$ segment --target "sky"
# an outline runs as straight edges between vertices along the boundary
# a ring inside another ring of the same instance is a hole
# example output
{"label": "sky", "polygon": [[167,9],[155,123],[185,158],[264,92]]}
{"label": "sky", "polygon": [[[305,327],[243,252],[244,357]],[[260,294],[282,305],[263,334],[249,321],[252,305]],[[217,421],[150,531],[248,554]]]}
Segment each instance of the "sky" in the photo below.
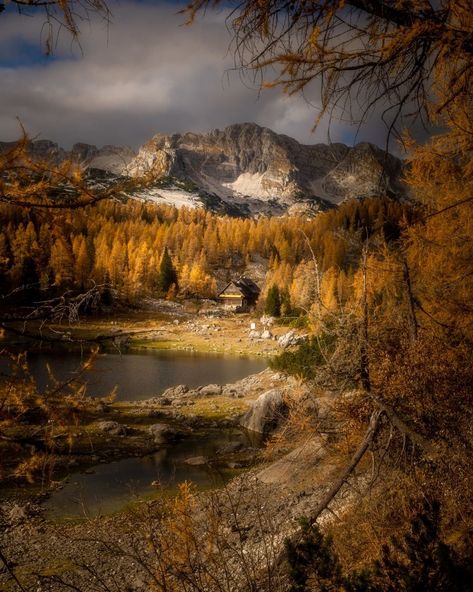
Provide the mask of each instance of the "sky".
{"label": "sky", "polygon": [[0,140],[9,141],[17,139],[20,132],[18,119],[31,136],[50,139],[69,149],[75,141],[101,145],[107,144],[127,145],[136,149],[156,133],[202,132],[236,123],[254,122],[295,138],[303,143],[341,141],[348,144],[367,140],[382,145],[386,134],[381,122],[373,120],[355,137],[356,126],[340,121],[331,122],[329,139],[327,122],[323,122],[314,134],[311,130],[320,109],[316,89],[311,96],[287,97],[278,89],[260,90],[233,70],[233,56],[229,49],[230,37],[225,25],[225,11],[210,11],[191,26],[185,26],[185,16],[177,14],[178,2],[146,2],[134,0],[110,4],[113,15],[110,25],[97,19],[81,24],[80,46],[64,31],[59,34],[52,57],[45,55],[44,36],[44,15],[19,15],[11,8],[0,14]]}

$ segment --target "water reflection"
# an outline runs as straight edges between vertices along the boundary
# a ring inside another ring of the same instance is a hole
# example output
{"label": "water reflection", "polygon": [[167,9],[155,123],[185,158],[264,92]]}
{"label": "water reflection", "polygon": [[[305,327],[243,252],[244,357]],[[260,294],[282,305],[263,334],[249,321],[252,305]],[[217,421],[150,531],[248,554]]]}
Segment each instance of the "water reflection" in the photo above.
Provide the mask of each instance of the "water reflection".
{"label": "water reflection", "polygon": [[[240,443],[245,447],[255,448],[261,445],[261,439],[256,436],[235,430],[222,433],[217,431],[204,437],[188,439],[141,458],[131,458],[97,466],[93,472],[72,474],[63,489],[55,491],[45,504],[49,518],[74,518],[112,513],[126,506],[131,500],[156,495],[163,491],[174,491],[181,482],[190,481],[201,489],[220,486],[233,476],[233,471],[212,461],[218,458],[220,449],[231,443]],[[190,465],[185,462],[188,458],[202,456],[210,460],[209,464],[197,465]]]}
{"label": "water reflection", "polygon": [[[85,376],[89,394],[93,396],[105,396],[117,385],[117,400],[137,400],[144,399],[157,395],[167,388],[179,384],[187,384],[190,388],[211,383],[223,384],[230,383],[262,370],[267,366],[264,360],[239,357],[227,357],[218,355],[169,351],[117,354],[102,354],[98,356],[92,371]],[[28,353],[28,360],[30,368],[40,390],[44,390],[51,382],[48,369],[50,367],[55,377],[60,380],[68,379],[73,371],[77,371],[84,359],[79,352],[59,352]]]}

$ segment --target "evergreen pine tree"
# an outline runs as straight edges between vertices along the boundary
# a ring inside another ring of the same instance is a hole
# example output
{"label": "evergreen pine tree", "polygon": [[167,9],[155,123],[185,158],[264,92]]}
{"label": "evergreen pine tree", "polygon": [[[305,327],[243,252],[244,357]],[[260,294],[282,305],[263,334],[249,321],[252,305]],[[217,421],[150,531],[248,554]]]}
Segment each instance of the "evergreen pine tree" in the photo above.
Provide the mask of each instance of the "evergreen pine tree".
{"label": "evergreen pine tree", "polygon": [[284,289],[280,291],[281,313],[283,316],[291,316],[293,313],[290,297],[289,291],[286,289]]}
{"label": "evergreen pine tree", "polygon": [[163,253],[160,264],[157,282],[158,291],[164,296],[166,295],[170,288],[174,285],[177,291],[178,283],[177,274],[168,251],[167,247],[165,247]]}
{"label": "evergreen pine tree", "polygon": [[270,316],[277,317],[281,316],[281,299],[279,289],[277,285],[273,285],[269,290],[266,298],[265,309],[265,314]]}

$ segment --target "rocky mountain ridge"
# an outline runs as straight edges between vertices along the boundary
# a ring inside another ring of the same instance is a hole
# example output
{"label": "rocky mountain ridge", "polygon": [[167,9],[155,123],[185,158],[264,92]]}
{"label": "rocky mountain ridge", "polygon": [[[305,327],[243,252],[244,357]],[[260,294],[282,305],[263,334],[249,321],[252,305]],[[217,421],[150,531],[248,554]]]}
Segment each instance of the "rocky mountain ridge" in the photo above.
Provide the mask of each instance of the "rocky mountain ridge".
{"label": "rocky mountain ridge", "polygon": [[138,176],[149,172],[159,177],[171,177],[190,180],[200,188],[225,200],[238,203],[253,200],[265,202],[276,202],[285,209],[301,201],[323,202],[335,205],[346,199],[388,195],[403,195],[405,190],[401,183],[402,161],[369,143],[361,143],[351,148],[341,143],[304,145],[289,137],[251,123],[230,125],[223,130],[215,130],[205,134],[190,133],[169,135],[157,134],[139,150],[138,155],[129,165],[129,174]]}
{"label": "rocky mountain ridge", "polygon": [[[158,134],[142,146],[137,155],[129,147],[105,146],[100,149],[93,145],[78,143],[68,152],[49,140],[38,140],[31,143],[30,152],[39,157],[47,157],[59,162],[67,158],[79,163],[89,170],[95,169],[118,175],[137,177],[150,174],[157,180],[151,187],[135,191],[130,197],[158,203],[165,203],[181,207],[204,207],[214,211],[238,216],[277,215],[296,213],[314,214],[321,209],[337,205],[346,199],[382,196],[402,198],[407,194],[401,179],[403,166],[402,161],[372,144],[362,143],[350,147],[340,143],[304,145],[289,137],[252,123],[242,123],[206,133]],[[0,151],[12,144],[0,143]]]}
{"label": "rocky mountain ridge", "polygon": [[[126,146],[122,146],[106,145],[100,148],[94,145],[85,143],[75,143],[70,151],[65,150],[56,143],[50,140],[44,139],[30,141],[28,147],[28,151],[33,158],[44,159],[58,164],[66,160],[70,160],[83,166],[87,169],[96,169],[118,175],[123,174],[136,154],[132,149]],[[15,146],[16,142],[0,142],[0,153],[12,148]]]}

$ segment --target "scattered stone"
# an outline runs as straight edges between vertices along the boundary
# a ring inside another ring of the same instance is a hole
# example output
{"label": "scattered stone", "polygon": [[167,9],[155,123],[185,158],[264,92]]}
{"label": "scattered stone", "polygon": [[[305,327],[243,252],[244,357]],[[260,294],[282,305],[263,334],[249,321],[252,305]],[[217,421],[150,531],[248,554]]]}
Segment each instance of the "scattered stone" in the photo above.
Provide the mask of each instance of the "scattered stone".
{"label": "scattered stone", "polygon": [[128,430],[126,426],[115,421],[101,421],[96,424],[97,428],[101,431],[115,436],[122,436],[126,435]]}
{"label": "scattered stone", "polygon": [[261,338],[264,339],[272,339],[273,335],[269,329],[265,329],[261,334]]}
{"label": "scattered stone", "polygon": [[205,397],[220,396],[222,393],[222,386],[220,385],[214,384],[210,384],[199,388],[198,391],[199,396]]}
{"label": "scattered stone", "polygon": [[274,317],[270,316],[263,315],[260,319],[261,324],[266,327],[270,327],[270,326],[274,325],[275,319]]}
{"label": "scattered stone", "polygon": [[226,397],[233,398],[237,398],[239,394],[239,391],[232,385],[225,385],[222,389],[222,395]]}
{"label": "scattered stone", "polygon": [[158,406],[162,405],[162,397],[153,397],[136,403],[136,404],[142,407],[151,407]]}
{"label": "scattered stone", "polygon": [[17,504],[14,504],[11,508],[8,513],[8,519],[11,524],[18,524],[26,520],[28,517],[27,511],[24,507]]}
{"label": "scattered stone", "polygon": [[308,337],[307,335],[298,335],[294,329],[292,329],[286,333],[282,335],[278,338],[278,342],[279,346],[284,348],[292,346],[299,345],[304,342],[307,341]]}
{"label": "scattered stone", "polygon": [[95,409],[97,413],[106,413],[110,411],[110,407],[103,401],[98,401],[96,405],[96,409]]}

